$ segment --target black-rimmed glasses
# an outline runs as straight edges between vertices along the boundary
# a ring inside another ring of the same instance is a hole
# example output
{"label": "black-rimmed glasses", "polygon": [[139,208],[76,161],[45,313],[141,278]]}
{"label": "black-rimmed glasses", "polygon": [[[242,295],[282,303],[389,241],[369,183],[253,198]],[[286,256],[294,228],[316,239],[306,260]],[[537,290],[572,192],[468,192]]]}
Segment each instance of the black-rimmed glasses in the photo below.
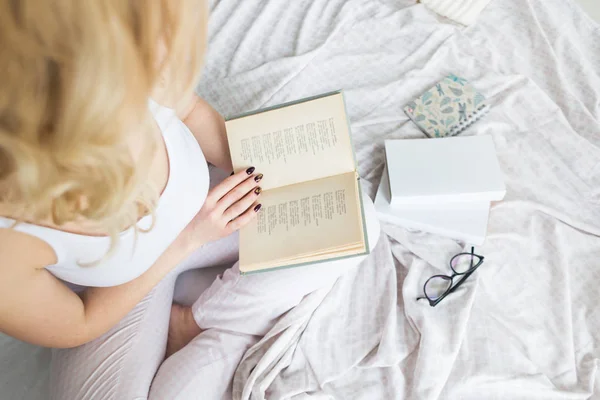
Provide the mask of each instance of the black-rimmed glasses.
{"label": "black-rimmed glasses", "polygon": [[[427,299],[431,307],[434,307],[446,297],[460,287],[468,278],[484,261],[484,257],[474,253],[474,247],[472,247],[470,253],[460,253],[454,256],[450,261],[450,267],[454,273],[450,276],[446,275],[435,275],[429,278],[425,283],[423,288],[424,296],[416,299]],[[453,284],[454,278],[458,276],[462,278],[455,284]]]}

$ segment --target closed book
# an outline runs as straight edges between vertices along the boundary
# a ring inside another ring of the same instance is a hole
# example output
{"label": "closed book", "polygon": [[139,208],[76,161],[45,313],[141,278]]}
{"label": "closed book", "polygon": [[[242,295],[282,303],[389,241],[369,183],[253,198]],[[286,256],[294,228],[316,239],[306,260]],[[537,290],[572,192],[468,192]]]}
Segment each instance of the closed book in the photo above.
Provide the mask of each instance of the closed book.
{"label": "closed book", "polygon": [[433,233],[475,245],[481,245],[484,241],[486,236],[490,203],[485,201],[476,202],[418,205],[392,206],[390,202],[390,192],[387,172],[385,168],[383,173],[374,203],[379,219],[385,222],[401,226],[410,229]]}
{"label": "closed book", "polygon": [[391,205],[419,204],[433,204],[457,202],[487,202],[503,200],[506,192],[503,176],[496,154],[493,139],[489,136],[468,136],[431,139],[386,140],[385,148],[391,195]]}
{"label": "closed book", "polygon": [[438,137],[454,136],[459,134],[485,115],[489,110],[489,106],[485,102],[485,97],[463,78],[455,75],[450,74],[421,95],[406,105],[404,110],[407,115],[426,135],[433,138]]}

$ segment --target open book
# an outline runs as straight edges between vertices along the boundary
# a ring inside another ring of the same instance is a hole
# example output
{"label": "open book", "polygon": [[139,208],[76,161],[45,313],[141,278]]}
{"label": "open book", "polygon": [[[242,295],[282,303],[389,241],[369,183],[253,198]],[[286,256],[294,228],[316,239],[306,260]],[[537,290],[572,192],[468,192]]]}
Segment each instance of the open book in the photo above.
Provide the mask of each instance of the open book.
{"label": "open book", "polygon": [[245,114],[229,119],[226,123],[229,144],[234,170],[239,171],[252,166],[265,175],[260,184],[263,190],[260,200],[262,209],[255,220],[240,231],[240,258],[239,269],[243,274],[284,267],[289,267],[369,253],[363,209],[362,197],[342,92],[335,92]]}

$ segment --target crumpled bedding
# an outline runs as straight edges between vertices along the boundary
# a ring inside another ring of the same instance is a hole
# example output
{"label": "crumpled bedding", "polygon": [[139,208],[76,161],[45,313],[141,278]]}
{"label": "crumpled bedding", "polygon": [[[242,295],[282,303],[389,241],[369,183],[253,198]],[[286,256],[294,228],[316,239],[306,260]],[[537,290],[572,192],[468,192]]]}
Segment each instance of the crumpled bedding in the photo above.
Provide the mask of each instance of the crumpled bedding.
{"label": "crumpled bedding", "polygon": [[402,106],[451,71],[468,79],[488,97],[492,111],[463,135],[492,135],[508,188],[505,200],[492,205],[487,241],[475,249],[486,261],[465,285],[434,308],[417,299],[428,276],[449,272],[448,259],[470,245],[385,224],[385,234],[369,259],[330,288],[311,294],[246,354],[237,371],[233,387],[235,399],[577,399],[600,398],[597,367],[600,332],[600,171],[600,33],[597,25],[572,2],[565,0],[494,0],[471,27],[464,28],[410,1],[349,0],[274,2],[221,0],[212,3],[210,51],[200,92],[226,116],[340,88],[345,91],[355,148],[365,191],[374,196],[382,172],[384,139],[418,138],[424,136],[402,111]]}
{"label": "crumpled bedding", "polygon": [[[561,399],[599,399],[600,278],[600,29],[570,0],[493,0],[470,28],[457,25],[411,0],[298,0],[292,1],[212,0],[209,51],[199,92],[225,116],[342,88],[345,94],[364,191],[374,197],[383,166],[383,140],[424,137],[402,111],[402,106],[451,71],[465,77],[489,98],[491,112],[463,135],[492,135],[507,184],[506,200],[492,204],[487,242],[475,249],[486,261],[458,291],[434,308],[417,299],[428,276],[449,272],[448,261],[454,254],[469,248],[468,244],[384,224],[384,232],[371,257],[332,286],[309,295],[246,354],[237,371],[233,386],[234,399]],[[16,399],[43,399],[47,382],[48,352],[0,336],[0,397]]]}

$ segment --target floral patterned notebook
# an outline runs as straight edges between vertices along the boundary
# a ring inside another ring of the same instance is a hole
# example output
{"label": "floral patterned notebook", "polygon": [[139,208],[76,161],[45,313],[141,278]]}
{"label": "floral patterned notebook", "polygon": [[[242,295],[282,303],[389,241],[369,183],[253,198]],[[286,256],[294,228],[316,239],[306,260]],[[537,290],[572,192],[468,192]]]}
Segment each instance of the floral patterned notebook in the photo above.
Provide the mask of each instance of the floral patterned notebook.
{"label": "floral patterned notebook", "polygon": [[404,111],[419,127],[426,135],[433,138],[457,135],[488,112],[489,106],[485,104],[485,97],[474,89],[466,80],[455,75],[450,74],[416,99],[406,105]]}

